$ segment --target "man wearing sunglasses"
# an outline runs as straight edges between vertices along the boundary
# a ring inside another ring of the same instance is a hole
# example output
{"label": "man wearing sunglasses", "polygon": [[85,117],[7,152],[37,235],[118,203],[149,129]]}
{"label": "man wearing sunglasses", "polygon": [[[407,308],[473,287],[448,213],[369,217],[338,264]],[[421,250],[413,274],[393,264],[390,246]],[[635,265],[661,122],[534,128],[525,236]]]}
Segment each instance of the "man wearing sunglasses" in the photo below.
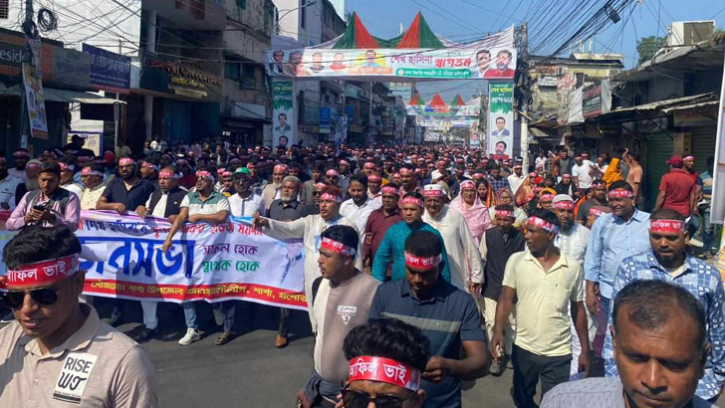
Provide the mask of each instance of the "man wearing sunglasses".
{"label": "man wearing sunglasses", "polygon": [[[191,223],[202,222],[213,224],[219,224],[227,221],[230,211],[230,206],[226,197],[221,193],[214,190],[214,179],[212,171],[201,169],[196,172],[196,191],[190,192],[185,196],[180,206],[180,212],[173,224],[162,247],[162,252],[167,253],[173,244],[173,237],[184,225],[187,221]],[[198,328],[196,309],[193,302],[182,303],[188,332],[179,340],[179,345],[186,346],[201,338]],[[224,323],[217,321],[218,326]]]}
{"label": "man wearing sunglasses", "polygon": [[306,406],[315,407],[333,407],[338,401],[337,397],[343,384],[348,377],[349,368],[348,361],[343,353],[343,342],[348,333],[354,328],[367,322],[371,302],[379,282],[355,267],[355,256],[358,246],[358,235],[356,230],[350,226],[337,225],[329,228],[321,234],[322,239],[317,260],[322,276],[316,279],[313,285],[313,306],[311,311],[318,323],[318,331],[314,351],[314,371],[304,388],[298,395],[298,399]]}
{"label": "man wearing sunglasses", "polygon": [[9,241],[3,252],[3,262],[8,266],[8,276],[0,278],[0,283],[7,291],[3,296],[4,301],[13,311],[16,320],[0,331],[0,407],[38,406],[43,407],[76,406],[83,407],[158,407],[153,367],[147,355],[141,347],[122,333],[101,322],[94,308],[77,300],[84,289],[85,275],[79,268],[80,242],[65,225],[47,228],[30,227]]}
{"label": "man wearing sunglasses", "polygon": [[[419,328],[430,342],[432,355],[422,371],[420,386],[426,393],[425,408],[461,408],[461,380],[474,380],[486,374],[488,363],[488,354],[486,350],[486,337],[481,327],[480,313],[473,297],[444,280],[440,275],[444,262],[442,257],[444,245],[438,235],[428,231],[415,231],[405,241],[405,261],[406,279],[387,282],[378,287],[369,315],[371,319],[392,318],[401,320]],[[354,378],[351,370],[350,382]]]}
{"label": "man wearing sunglasses", "polygon": [[[417,328],[396,319],[378,319],[354,328],[345,338],[343,349],[346,357],[349,361],[349,380],[347,386],[341,391],[343,408],[368,408],[371,402],[378,408],[421,408],[426,400],[426,392],[420,388],[420,376],[425,369],[430,356],[430,340]],[[385,370],[384,366],[395,366],[395,370]]]}

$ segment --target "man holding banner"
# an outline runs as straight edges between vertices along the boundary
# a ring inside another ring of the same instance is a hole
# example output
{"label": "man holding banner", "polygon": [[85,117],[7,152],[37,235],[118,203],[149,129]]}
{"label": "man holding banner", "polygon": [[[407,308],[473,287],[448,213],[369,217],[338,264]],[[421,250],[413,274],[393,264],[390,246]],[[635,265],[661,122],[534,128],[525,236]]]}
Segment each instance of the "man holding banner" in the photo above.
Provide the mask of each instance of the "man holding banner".
{"label": "man holding banner", "polygon": [[[303,239],[305,260],[304,283],[305,294],[307,299],[308,309],[312,310],[312,282],[322,275],[316,256],[319,251],[322,232],[334,225],[347,225],[356,229],[355,223],[340,215],[340,206],[342,202],[342,192],[337,186],[326,186],[320,198],[320,214],[312,215],[287,223],[256,216],[254,222],[254,227],[263,227],[266,234],[277,239]],[[360,256],[359,242],[356,251],[355,266],[358,270],[362,270],[362,260]],[[313,332],[317,333],[317,323],[313,314],[309,314]]]}
{"label": "man holding banner", "polygon": [[[174,222],[167,236],[162,248],[163,253],[167,253],[173,244],[173,237],[187,221],[191,223],[202,222],[213,224],[219,224],[227,221],[230,213],[229,202],[223,194],[214,190],[214,176],[209,170],[201,169],[196,172],[196,191],[188,193],[182,201],[179,215]],[[198,327],[196,310],[193,302],[185,302],[183,308],[188,332],[179,341],[180,345],[185,346],[201,339]],[[225,331],[231,331],[231,327],[227,327],[226,320],[224,326]],[[233,324],[233,316],[231,320]]]}

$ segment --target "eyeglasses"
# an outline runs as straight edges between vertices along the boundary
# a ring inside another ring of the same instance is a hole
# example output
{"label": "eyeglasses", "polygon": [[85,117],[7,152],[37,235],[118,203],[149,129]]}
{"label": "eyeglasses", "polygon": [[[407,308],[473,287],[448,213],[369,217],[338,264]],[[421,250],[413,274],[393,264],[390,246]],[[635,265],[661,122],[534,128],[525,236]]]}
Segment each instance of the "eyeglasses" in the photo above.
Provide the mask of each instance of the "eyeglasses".
{"label": "eyeglasses", "polygon": [[28,291],[8,291],[3,296],[3,300],[8,307],[12,309],[18,309],[22,307],[26,294],[30,295],[34,302],[44,306],[50,306],[57,302],[58,298],[57,292],[61,289],[54,287],[46,287]]}
{"label": "eyeglasses", "polygon": [[343,389],[342,394],[343,408],[367,408],[370,402],[374,403],[376,408],[402,408],[404,403],[411,398],[406,398],[396,395],[382,394],[372,397],[367,393],[359,391],[347,389]]}

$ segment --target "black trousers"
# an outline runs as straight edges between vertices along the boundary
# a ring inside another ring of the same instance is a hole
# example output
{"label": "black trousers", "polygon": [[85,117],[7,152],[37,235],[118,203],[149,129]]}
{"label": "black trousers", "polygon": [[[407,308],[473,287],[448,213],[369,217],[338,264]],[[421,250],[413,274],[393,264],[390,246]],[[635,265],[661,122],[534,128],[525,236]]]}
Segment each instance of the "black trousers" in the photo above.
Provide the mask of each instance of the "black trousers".
{"label": "black trousers", "polygon": [[532,353],[514,345],[513,350],[512,362],[514,367],[513,392],[514,402],[518,408],[526,408],[539,407],[534,401],[536,393],[536,388],[540,377],[542,384],[542,396],[557,385],[568,381],[570,373],[571,354],[563,356],[553,357],[544,356]]}

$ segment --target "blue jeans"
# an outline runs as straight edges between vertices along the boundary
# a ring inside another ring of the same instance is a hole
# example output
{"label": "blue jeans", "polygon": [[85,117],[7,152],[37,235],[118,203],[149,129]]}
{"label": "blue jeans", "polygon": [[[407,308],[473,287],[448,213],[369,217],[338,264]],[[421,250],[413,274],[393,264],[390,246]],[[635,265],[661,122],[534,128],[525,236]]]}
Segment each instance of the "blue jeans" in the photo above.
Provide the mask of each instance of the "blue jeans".
{"label": "blue jeans", "polygon": [[710,221],[710,215],[711,211],[708,205],[707,209],[702,212],[702,221],[701,225],[702,229],[701,231],[703,242],[703,251],[716,253],[718,251],[712,248],[715,242],[714,229],[714,225]]}
{"label": "blue jeans", "polygon": [[187,328],[198,330],[197,315],[194,303],[192,302],[182,303],[182,305]]}
{"label": "blue jeans", "polygon": [[223,331],[232,331],[233,326],[235,321],[236,301],[225,301],[218,304],[214,304],[213,307],[221,307],[224,322],[223,327]]}
{"label": "blue jeans", "polygon": [[[606,319],[607,325],[608,327],[609,323],[610,317],[612,311],[611,310],[612,305],[611,304],[611,300],[607,298],[600,296],[601,309],[604,311],[604,315]],[[608,334],[608,332],[609,328],[607,327],[606,329]]]}

